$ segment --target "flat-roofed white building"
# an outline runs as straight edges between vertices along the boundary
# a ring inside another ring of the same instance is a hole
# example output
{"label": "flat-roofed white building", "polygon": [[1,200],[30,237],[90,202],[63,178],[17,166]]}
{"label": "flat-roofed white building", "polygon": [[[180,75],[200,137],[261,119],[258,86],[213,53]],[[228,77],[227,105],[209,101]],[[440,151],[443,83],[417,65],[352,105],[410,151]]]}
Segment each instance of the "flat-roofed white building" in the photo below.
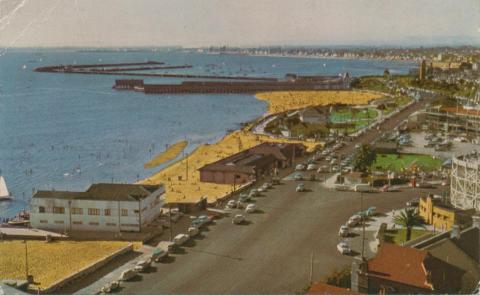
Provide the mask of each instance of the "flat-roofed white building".
{"label": "flat-roofed white building", "polygon": [[87,191],[83,192],[57,191],[39,191],[32,197],[31,204],[30,222],[32,227],[42,229],[65,232],[74,231],[132,231],[137,232],[150,223],[159,215],[165,200],[165,191],[163,185],[121,184],[100,183],[91,185]]}

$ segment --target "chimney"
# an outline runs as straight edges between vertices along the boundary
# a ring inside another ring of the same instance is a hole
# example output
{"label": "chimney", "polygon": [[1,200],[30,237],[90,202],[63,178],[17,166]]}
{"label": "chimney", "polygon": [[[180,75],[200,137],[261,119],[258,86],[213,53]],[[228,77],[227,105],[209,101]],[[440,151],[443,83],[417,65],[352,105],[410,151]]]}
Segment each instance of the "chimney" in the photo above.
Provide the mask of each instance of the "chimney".
{"label": "chimney", "polygon": [[480,215],[473,215],[472,218],[472,226],[478,229],[480,229]]}
{"label": "chimney", "polygon": [[368,270],[368,265],[366,260],[361,258],[355,258],[353,262],[352,261],[351,276],[351,290],[354,291],[364,293],[368,293],[368,278],[367,274]]}
{"label": "chimney", "polygon": [[450,237],[452,239],[459,239],[460,237],[460,229],[459,225],[454,224],[454,225],[451,226]]}

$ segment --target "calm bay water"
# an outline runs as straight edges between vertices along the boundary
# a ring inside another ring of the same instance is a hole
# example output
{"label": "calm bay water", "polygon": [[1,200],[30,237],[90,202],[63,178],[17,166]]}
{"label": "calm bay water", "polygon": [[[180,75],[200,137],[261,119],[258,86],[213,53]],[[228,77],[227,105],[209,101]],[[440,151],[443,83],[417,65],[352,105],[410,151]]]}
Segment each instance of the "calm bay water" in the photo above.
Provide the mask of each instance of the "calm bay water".
{"label": "calm bay water", "polygon": [[[0,57],[0,169],[15,200],[11,202],[0,202],[0,217],[11,217],[21,209],[27,208],[33,190],[43,189],[72,190],[84,190],[93,182],[131,182],[149,175],[159,169],[143,170],[143,164],[156,154],[164,150],[166,145],[186,138],[189,142],[188,151],[203,143],[216,141],[224,135],[228,129],[238,128],[240,123],[254,119],[265,112],[266,104],[250,95],[146,95],[136,92],[112,90],[115,76],[107,76],[40,73],[33,72],[34,67],[58,64],[141,62],[148,60],[162,61],[172,65],[191,64],[193,69],[169,70],[168,73],[214,74],[223,75],[281,77],[290,72],[309,75],[318,74],[335,74],[348,71],[354,76],[377,74],[382,74],[385,68],[389,68],[391,73],[406,73],[413,64],[402,62],[359,60],[336,60],[216,55],[210,55],[180,51],[86,52],[71,50],[13,50]],[[179,82],[179,79],[163,79],[144,79],[148,82],[165,83]]]}

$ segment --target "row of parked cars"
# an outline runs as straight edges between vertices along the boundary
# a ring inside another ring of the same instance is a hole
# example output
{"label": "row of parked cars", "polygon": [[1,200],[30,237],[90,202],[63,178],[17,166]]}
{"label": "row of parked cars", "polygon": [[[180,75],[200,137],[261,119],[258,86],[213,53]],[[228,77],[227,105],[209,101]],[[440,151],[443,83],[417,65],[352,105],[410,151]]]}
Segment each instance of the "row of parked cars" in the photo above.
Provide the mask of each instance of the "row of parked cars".
{"label": "row of parked cars", "polygon": [[[345,224],[341,226],[338,233],[340,237],[348,237],[350,234],[350,229],[358,225],[363,222],[367,218],[376,215],[376,207],[370,207],[363,211],[358,212],[350,217]],[[351,254],[352,250],[346,241],[341,241],[337,246],[337,250],[342,254]]]}
{"label": "row of parked cars", "polygon": [[[213,221],[214,217],[206,215],[200,215],[200,216],[192,218],[191,224],[188,228],[186,233],[181,233],[175,236],[172,241],[162,241],[155,247],[148,258],[137,261],[134,266],[123,271],[117,280],[111,282],[101,288],[99,293],[108,293],[115,292],[120,286],[121,282],[133,280],[141,273],[147,272],[154,263],[160,263],[166,261],[170,254],[175,252],[183,245],[191,239],[199,234],[202,227],[209,224]],[[172,214],[172,216],[181,216],[181,214]]]}

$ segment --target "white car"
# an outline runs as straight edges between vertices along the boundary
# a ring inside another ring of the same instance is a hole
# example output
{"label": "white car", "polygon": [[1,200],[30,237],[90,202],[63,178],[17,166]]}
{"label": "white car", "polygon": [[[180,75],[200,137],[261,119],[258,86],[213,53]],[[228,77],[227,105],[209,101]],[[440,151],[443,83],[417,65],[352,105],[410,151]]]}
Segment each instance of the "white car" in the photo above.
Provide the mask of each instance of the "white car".
{"label": "white car", "polygon": [[128,281],[132,279],[138,275],[138,273],[135,269],[131,268],[132,269],[128,269],[122,272],[119,278],[120,281]]}
{"label": "white car", "polygon": [[190,238],[188,234],[178,234],[178,235],[174,237],[173,241],[176,245],[180,246],[182,245],[190,239],[188,238]]}
{"label": "white car", "polygon": [[235,200],[229,200],[226,206],[226,208],[231,209],[235,208],[237,205],[237,204]]}
{"label": "white car", "polygon": [[137,262],[134,268],[135,271],[140,272],[145,272],[149,267],[150,269],[151,263],[150,259],[146,259],[148,260],[141,260]]}
{"label": "white car", "polygon": [[337,246],[337,250],[342,254],[350,254],[352,251],[346,242],[340,242]]}
{"label": "white car", "polygon": [[343,237],[347,237],[349,234],[349,230],[348,226],[344,225],[342,225],[339,230],[339,236]]}
{"label": "white car", "polygon": [[245,212],[247,213],[251,213],[255,212],[257,208],[255,204],[248,204],[246,207]]}
{"label": "white car", "polygon": [[307,166],[307,170],[309,171],[316,170],[317,169],[317,165],[315,164],[310,164]]}
{"label": "white car", "polygon": [[189,227],[187,231],[189,236],[192,237],[196,236],[196,234],[197,236],[199,232],[199,228],[194,226],[190,227]]}
{"label": "white car", "polygon": [[304,171],[306,168],[304,164],[298,164],[297,166],[296,164],[295,170],[298,171]]}
{"label": "white car", "polygon": [[347,226],[352,227],[354,227],[359,224],[362,219],[363,218],[359,215],[355,215],[351,217],[350,218],[347,222]]}
{"label": "white car", "polygon": [[259,195],[259,191],[256,189],[252,189],[249,194],[251,197],[255,197]]}
{"label": "white car", "polygon": [[244,222],[245,220],[245,216],[240,214],[236,214],[232,220],[232,223],[235,224],[240,224]]}

